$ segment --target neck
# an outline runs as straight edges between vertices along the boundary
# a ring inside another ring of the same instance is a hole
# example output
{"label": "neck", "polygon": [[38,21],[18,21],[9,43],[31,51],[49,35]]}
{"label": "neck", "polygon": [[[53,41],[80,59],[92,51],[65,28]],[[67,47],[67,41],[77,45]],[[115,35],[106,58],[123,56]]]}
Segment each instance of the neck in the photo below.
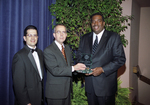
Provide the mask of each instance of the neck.
{"label": "neck", "polygon": [[37,47],[35,46],[33,46],[27,45],[29,48],[34,49]]}

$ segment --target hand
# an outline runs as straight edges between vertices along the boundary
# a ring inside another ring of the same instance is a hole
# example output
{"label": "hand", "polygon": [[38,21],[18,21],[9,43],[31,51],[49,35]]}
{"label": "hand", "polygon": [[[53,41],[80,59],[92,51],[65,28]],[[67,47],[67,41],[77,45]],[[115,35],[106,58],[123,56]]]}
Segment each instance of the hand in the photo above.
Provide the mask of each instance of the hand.
{"label": "hand", "polygon": [[30,103],[26,105],[31,105],[31,103]]}
{"label": "hand", "polygon": [[105,71],[103,69],[102,67],[97,67],[93,69],[90,69],[94,72],[87,74],[86,73],[87,76],[91,75],[96,76],[98,76]]}
{"label": "hand", "polygon": [[80,63],[77,64],[73,66],[74,68],[74,70],[85,70],[86,66],[84,64]]}

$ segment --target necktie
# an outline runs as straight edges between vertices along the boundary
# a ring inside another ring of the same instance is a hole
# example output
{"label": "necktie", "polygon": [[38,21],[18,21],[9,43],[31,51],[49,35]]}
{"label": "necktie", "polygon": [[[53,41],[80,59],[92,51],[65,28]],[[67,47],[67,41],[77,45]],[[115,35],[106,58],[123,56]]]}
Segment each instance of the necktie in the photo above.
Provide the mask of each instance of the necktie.
{"label": "necktie", "polygon": [[92,55],[93,53],[93,56],[96,51],[98,44],[98,39],[97,35],[94,43],[94,44],[92,48]]}
{"label": "necktie", "polygon": [[67,61],[64,48],[62,44],[62,53],[66,61],[67,63]]}

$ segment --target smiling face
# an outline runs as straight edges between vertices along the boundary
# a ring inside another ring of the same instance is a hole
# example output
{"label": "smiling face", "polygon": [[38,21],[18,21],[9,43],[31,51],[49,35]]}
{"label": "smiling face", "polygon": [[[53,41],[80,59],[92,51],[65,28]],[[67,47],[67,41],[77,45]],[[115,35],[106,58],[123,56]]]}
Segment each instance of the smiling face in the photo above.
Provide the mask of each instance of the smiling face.
{"label": "smiling face", "polygon": [[59,25],[55,27],[55,33],[53,33],[53,35],[56,41],[60,44],[61,44],[66,40],[67,34],[65,26],[61,25]]}
{"label": "smiling face", "polygon": [[94,15],[92,18],[92,24],[91,22],[92,30],[97,34],[98,34],[104,29],[105,23],[103,20],[101,15]]}
{"label": "smiling face", "polygon": [[37,31],[38,30],[32,29],[28,29],[27,32],[26,36],[22,37],[24,38],[24,41],[26,41],[26,44],[34,48],[35,48],[36,45],[38,40]]}

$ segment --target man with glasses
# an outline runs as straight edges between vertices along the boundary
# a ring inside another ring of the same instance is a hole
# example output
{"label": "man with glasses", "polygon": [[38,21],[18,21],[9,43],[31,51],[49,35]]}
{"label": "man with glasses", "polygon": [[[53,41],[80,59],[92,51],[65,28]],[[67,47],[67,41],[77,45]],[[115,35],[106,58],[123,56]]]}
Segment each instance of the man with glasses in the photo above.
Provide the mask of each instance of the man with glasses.
{"label": "man with glasses", "polygon": [[52,44],[47,47],[44,51],[44,59],[47,71],[47,75],[46,90],[46,96],[48,105],[71,105],[71,97],[70,99],[71,88],[70,88],[72,84],[71,83],[72,72],[75,70],[84,70],[86,66],[83,64],[79,63],[73,66],[71,52],[69,46],[65,45],[64,42],[66,40],[67,34],[65,25],[59,24],[55,26],[53,35],[55,39]]}
{"label": "man with glasses", "polygon": [[44,74],[43,61],[43,55],[41,50],[36,47],[36,46],[38,39],[38,31],[36,27],[32,25],[30,25],[26,27],[24,31],[24,35],[23,37],[25,44],[24,48],[23,48],[14,55],[12,63],[12,67],[13,83],[14,90],[15,96],[15,105],[44,105],[43,98],[42,100],[43,94],[43,78]]}

